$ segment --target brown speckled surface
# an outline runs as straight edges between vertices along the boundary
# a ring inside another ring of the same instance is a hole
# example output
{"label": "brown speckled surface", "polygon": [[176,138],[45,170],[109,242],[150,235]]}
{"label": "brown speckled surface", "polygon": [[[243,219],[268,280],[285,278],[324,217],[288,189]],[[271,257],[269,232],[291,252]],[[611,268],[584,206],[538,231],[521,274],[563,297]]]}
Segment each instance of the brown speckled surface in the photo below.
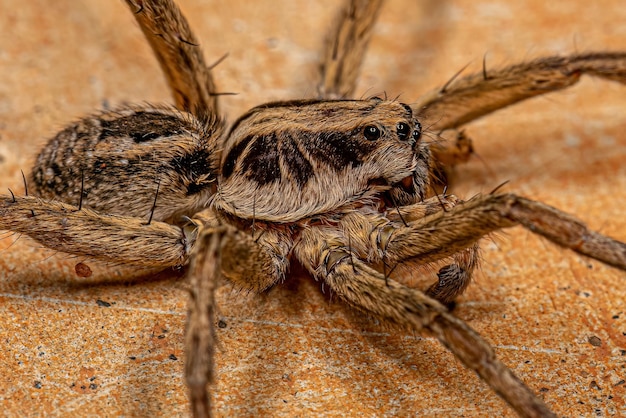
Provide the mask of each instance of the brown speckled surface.
{"label": "brown speckled surface", "polygon": [[[75,259],[43,249],[28,239],[8,235],[0,244],[0,408],[6,416],[167,416],[186,415],[187,407],[182,375],[186,293],[184,279],[173,274],[156,276],[90,263],[95,275],[85,280],[74,275]],[[511,416],[503,402],[434,341],[379,325],[324,295],[317,284],[301,274],[264,295],[241,295],[224,286],[219,293],[220,315],[226,326],[219,329],[219,381],[214,391],[221,416],[388,415]],[[495,345],[499,356],[562,416],[617,416],[626,414],[626,274],[559,249],[517,227],[483,243],[483,268],[455,311]],[[28,170],[39,145],[67,122],[104,105],[138,101],[170,101],[155,61],[123,2],[26,1],[0,0],[0,186],[22,191],[20,169]],[[626,87],[586,78],[574,89],[526,102],[468,126],[480,156],[459,169],[453,191],[461,197],[488,191],[508,179],[506,189],[546,202],[578,215],[594,228],[626,241]],[[486,52],[488,67],[554,53],[605,49],[626,50],[626,9],[621,1],[542,1],[419,1],[390,1],[385,8],[357,92],[365,96],[383,92],[408,102],[424,91],[441,84],[467,63],[477,72]],[[203,45],[208,62],[230,53],[215,71],[220,90],[239,92],[221,101],[231,120],[253,105],[269,100],[304,97],[313,91],[312,77],[323,31],[336,8],[334,1],[304,3],[280,2],[274,5],[180,0]]]}

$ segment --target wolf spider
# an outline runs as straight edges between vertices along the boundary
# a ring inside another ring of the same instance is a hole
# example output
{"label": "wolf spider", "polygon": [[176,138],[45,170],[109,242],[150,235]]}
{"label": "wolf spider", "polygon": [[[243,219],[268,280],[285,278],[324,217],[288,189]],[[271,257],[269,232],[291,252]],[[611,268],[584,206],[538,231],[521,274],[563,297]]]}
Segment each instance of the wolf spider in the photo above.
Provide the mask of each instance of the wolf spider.
{"label": "wolf spider", "polygon": [[[510,194],[491,193],[463,201],[444,193],[432,194],[430,178],[445,171],[467,147],[465,139],[454,145],[427,144],[422,136],[422,126],[432,132],[453,129],[508,104],[574,84],[585,72],[621,82],[626,81],[626,55],[617,52],[540,59],[524,64],[453,79],[442,88],[408,106],[393,100],[337,100],[351,95],[380,2],[351,2],[339,17],[324,52],[317,99],[271,103],[252,109],[226,130],[221,120],[214,83],[194,35],[172,1],[126,0],[159,59],[173,93],[177,108],[146,105],[120,107],[85,118],[61,131],[43,150],[27,184],[36,196],[5,196],[0,206],[0,227],[27,235],[52,249],[104,261],[162,269],[187,265],[191,296],[187,334],[186,374],[193,414],[206,417],[211,411],[206,387],[212,376],[215,341],[214,293],[218,278],[224,276],[240,289],[262,291],[284,280],[290,260],[296,261],[347,303],[385,321],[433,335],[485,381],[522,416],[551,416],[548,407],[501,363],[485,341],[447,308],[465,289],[477,264],[477,240],[493,231],[520,224],[558,244],[626,270],[626,245],[591,231],[575,219],[549,206]],[[441,262],[436,282],[424,292],[404,286],[395,280],[395,266]]]}

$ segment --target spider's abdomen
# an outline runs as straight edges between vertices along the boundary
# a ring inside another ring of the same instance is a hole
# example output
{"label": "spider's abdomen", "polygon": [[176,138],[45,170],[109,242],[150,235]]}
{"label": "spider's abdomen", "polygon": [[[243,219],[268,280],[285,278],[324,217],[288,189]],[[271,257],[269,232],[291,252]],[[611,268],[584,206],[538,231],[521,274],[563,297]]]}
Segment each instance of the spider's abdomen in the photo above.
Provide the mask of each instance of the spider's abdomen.
{"label": "spider's abdomen", "polygon": [[170,108],[138,106],[105,112],[83,119],[69,126],[50,140],[38,157],[31,175],[31,181],[35,195],[77,205],[81,202],[85,206],[105,213],[149,218],[156,199],[153,218],[157,220],[173,220],[182,215],[191,215],[206,205],[216,186],[216,157],[208,139],[211,134],[220,135],[221,131],[218,123],[205,124],[189,115]]}
{"label": "spider's abdomen", "polygon": [[427,161],[420,161],[420,148],[418,144],[420,129],[409,107],[400,103],[374,99],[365,101],[301,101],[270,103],[253,109],[239,119],[231,129],[223,149],[219,192],[215,200],[216,207],[240,217],[279,222],[291,222],[312,216],[340,211],[348,207],[370,202],[380,193],[407,178],[413,178],[417,170],[422,175],[427,174]]}

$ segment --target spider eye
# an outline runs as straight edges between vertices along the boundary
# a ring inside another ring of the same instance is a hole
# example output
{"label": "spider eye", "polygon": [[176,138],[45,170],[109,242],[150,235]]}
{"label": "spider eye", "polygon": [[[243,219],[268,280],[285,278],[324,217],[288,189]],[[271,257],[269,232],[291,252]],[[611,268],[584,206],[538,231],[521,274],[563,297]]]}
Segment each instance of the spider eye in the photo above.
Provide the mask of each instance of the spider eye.
{"label": "spider eye", "polygon": [[400,122],[396,124],[396,128],[398,136],[401,140],[405,140],[408,137],[410,130],[409,126],[406,123]]}
{"label": "spider eye", "polygon": [[418,142],[421,137],[422,129],[422,127],[420,123],[418,122],[416,122],[416,127],[412,134],[412,136],[416,143]]}
{"label": "spider eye", "polygon": [[381,133],[378,127],[371,125],[364,127],[364,134],[365,138],[371,141],[373,141],[379,139],[381,135]]}

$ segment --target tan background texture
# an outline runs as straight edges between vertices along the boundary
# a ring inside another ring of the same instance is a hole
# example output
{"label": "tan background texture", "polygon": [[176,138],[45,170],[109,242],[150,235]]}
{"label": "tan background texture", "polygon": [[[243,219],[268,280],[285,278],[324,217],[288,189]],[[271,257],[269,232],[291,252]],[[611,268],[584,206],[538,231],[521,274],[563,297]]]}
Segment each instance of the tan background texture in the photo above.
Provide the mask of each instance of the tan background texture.
{"label": "tan background texture", "polygon": [[[185,280],[176,274],[146,275],[136,271],[91,263],[95,276],[83,280],[74,274],[75,259],[43,248],[29,239],[6,234],[0,245],[0,406],[6,416],[149,416],[186,416],[187,400],[182,378],[186,305]],[[219,415],[325,416],[512,416],[506,405],[434,340],[389,328],[348,309],[305,276],[296,273],[289,282],[260,296],[237,293],[226,285],[219,292],[220,316],[226,328],[219,328],[218,383],[214,389]],[[483,242],[483,263],[474,283],[460,300],[456,312],[494,345],[499,356],[562,416],[615,416],[626,414],[626,274],[558,248],[518,227]],[[0,0],[0,187],[23,191],[20,169],[28,172],[39,147],[66,123],[106,104],[114,106],[126,102],[171,102],[158,66],[126,6],[120,1],[30,0]],[[623,1],[464,0],[390,1],[385,6],[357,89],[358,95],[386,94],[408,102],[444,82],[467,63],[470,71],[480,71],[484,53],[489,68],[545,55],[594,50],[626,50],[626,8]],[[550,204],[579,216],[593,228],[626,241],[626,87],[586,78],[575,88],[510,108],[467,126],[480,157],[459,168],[452,192],[465,197],[490,190],[507,179],[506,189]],[[181,5],[201,41],[208,62],[230,53],[214,72],[220,90],[239,94],[221,99],[230,121],[252,106],[270,100],[310,97],[322,38],[339,2],[265,2],[180,0]]]}

